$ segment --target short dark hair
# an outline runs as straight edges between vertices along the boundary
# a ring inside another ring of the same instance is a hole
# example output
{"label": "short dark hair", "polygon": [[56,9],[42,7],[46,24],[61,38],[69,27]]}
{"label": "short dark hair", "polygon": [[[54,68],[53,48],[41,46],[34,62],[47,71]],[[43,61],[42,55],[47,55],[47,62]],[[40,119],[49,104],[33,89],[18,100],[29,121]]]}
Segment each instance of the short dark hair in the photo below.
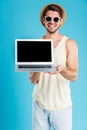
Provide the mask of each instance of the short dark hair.
{"label": "short dark hair", "polygon": [[49,10],[50,12],[50,10],[58,12],[61,18],[63,17],[63,10],[62,12],[61,8],[54,4],[50,4],[52,5],[48,5],[46,9],[44,10],[42,18],[43,17],[44,17]]}

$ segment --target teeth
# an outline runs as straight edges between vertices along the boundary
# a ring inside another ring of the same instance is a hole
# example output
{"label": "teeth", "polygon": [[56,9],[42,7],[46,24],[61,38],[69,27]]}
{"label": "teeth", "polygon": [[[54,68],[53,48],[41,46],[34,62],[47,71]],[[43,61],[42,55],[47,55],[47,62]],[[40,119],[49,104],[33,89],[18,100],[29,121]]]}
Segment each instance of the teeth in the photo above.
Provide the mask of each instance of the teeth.
{"label": "teeth", "polygon": [[53,25],[49,25],[49,27],[53,28],[55,26]]}
{"label": "teeth", "polygon": [[52,24],[50,27],[54,27]]}

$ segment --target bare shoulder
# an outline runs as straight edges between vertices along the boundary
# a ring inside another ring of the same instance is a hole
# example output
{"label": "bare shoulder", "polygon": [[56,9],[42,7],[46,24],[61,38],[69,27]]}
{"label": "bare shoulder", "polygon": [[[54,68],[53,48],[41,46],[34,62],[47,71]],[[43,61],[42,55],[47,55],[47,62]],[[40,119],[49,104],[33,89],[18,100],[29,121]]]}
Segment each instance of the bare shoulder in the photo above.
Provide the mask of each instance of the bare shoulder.
{"label": "bare shoulder", "polygon": [[75,41],[71,39],[67,39],[66,43],[66,47],[67,51],[71,50],[70,51],[78,50],[78,47],[76,41]]}

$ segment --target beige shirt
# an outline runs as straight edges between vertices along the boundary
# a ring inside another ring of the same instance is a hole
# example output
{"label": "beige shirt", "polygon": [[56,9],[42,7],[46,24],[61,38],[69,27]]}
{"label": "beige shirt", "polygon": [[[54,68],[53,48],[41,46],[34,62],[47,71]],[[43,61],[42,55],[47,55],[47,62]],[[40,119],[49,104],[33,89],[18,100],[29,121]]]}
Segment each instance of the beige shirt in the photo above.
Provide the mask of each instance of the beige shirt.
{"label": "beige shirt", "polygon": [[[46,73],[41,72],[39,83],[35,85],[34,91],[32,95],[33,97],[38,103],[42,108],[50,110],[58,110],[63,109],[72,105],[71,97],[70,93],[70,89],[69,80],[68,80],[65,78],[60,74],[53,74],[53,75]],[[59,43],[55,49],[54,47],[54,60],[55,66],[58,65],[63,65],[61,66],[66,67],[66,60],[65,45],[67,39],[69,39],[65,36],[64,35],[62,39]]]}

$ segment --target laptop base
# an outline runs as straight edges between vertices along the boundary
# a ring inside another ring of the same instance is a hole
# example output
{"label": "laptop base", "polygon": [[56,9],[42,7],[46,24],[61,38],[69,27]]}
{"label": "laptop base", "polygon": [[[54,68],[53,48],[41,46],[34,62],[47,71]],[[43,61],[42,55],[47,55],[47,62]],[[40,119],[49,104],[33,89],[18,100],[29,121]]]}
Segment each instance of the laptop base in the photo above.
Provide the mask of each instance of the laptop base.
{"label": "laptop base", "polygon": [[27,71],[32,72],[55,72],[56,70],[56,69],[55,65],[45,65],[47,66],[43,65],[30,65],[32,66],[28,65],[17,65],[15,69],[15,70],[21,72],[19,71],[24,72],[26,71],[29,72]]}

